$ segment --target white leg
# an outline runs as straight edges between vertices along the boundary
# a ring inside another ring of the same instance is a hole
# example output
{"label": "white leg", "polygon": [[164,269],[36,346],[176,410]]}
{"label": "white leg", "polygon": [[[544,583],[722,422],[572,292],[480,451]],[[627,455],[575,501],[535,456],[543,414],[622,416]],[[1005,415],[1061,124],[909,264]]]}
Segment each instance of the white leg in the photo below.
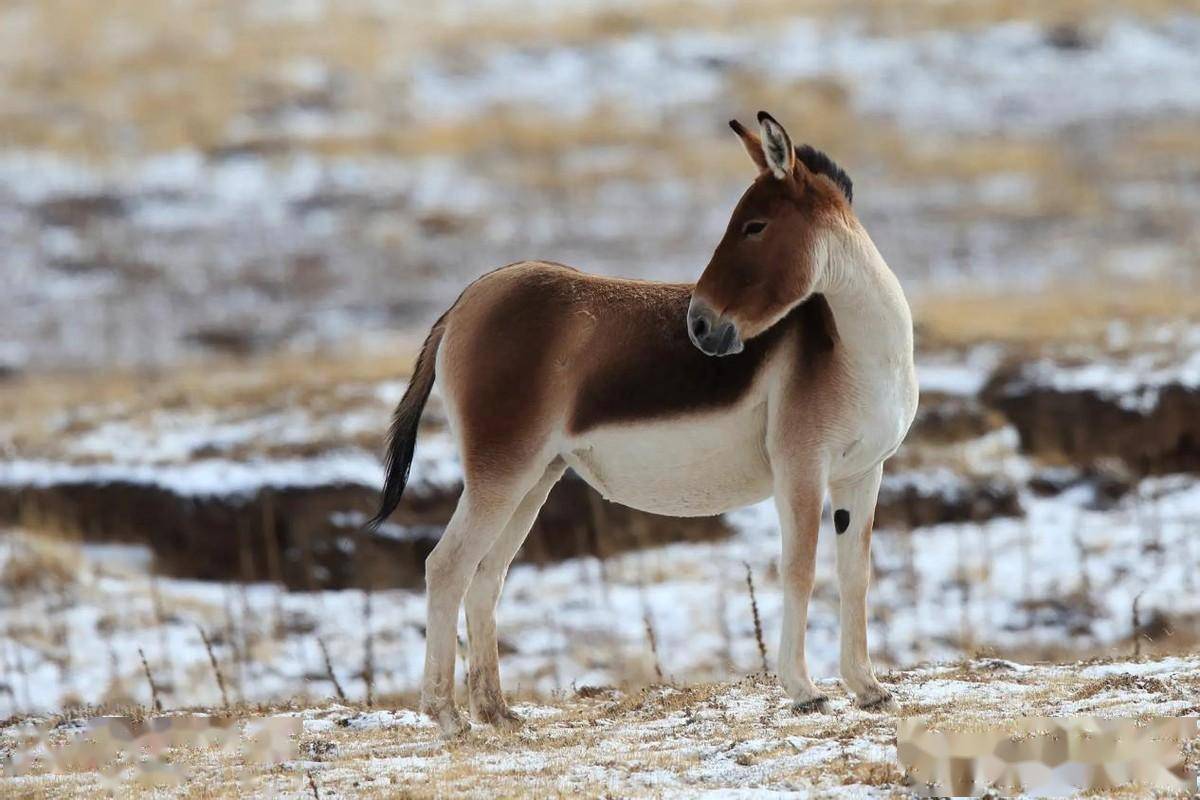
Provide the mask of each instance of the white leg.
{"label": "white leg", "polygon": [[481,561],[467,591],[465,600],[470,658],[468,683],[472,716],[479,721],[511,729],[520,725],[521,720],[508,709],[501,690],[499,671],[496,625],[496,609],[508,569],[528,534],[550,491],[566,469],[562,460],[556,460],[520,503],[498,539]]}
{"label": "white leg", "polygon": [[890,693],[879,684],[870,662],[867,639],[867,598],[870,574],[870,543],[875,509],[882,471],[880,464],[862,477],[850,482],[831,484],[830,491],[837,545],[837,567],[840,602],[840,666],[844,681],[857,697],[857,704],[864,708],[895,710],[895,703]]}
{"label": "white leg", "polygon": [[526,486],[510,493],[491,488],[479,489],[468,484],[440,541],[426,560],[427,613],[425,666],[421,704],[422,710],[436,721],[448,737],[470,728],[456,709],[454,698],[454,683],[458,612],[469,583],[479,564],[498,538],[527,490]]}
{"label": "white leg", "polygon": [[805,643],[809,600],[812,592],[815,570],[815,557],[823,496],[822,489],[806,486],[779,486],[775,497],[781,525],[782,553],[780,573],[784,591],[784,615],[778,666],[781,683],[794,702],[793,708],[801,712],[824,711],[827,698],[818,691],[809,676],[805,654]]}

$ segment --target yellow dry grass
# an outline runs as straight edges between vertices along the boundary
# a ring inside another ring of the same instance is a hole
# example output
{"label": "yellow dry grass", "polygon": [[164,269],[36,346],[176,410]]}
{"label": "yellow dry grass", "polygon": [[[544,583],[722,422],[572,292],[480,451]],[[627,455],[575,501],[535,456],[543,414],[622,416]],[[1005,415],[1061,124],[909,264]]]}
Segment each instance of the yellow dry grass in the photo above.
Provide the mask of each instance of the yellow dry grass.
{"label": "yellow dry grass", "polygon": [[[522,709],[533,716],[520,733],[505,733],[477,725],[468,735],[446,742],[433,727],[387,704],[382,717],[387,724],[363,726],[365,708],[340,706],[240,707],[234,713],[241,718],[279,711],[297,713],[313,722],[298,740],[300,758],[272,767],[249,765],[236,750],[179,749],[168,756],[190,776],[176,796],[210,798],[280,794],[333,796],[369,797],[669,796],[682,790],[787,789],[832,792],[874,789],[907,797],[904,774],[894,754],[895,717],[856,710],[838,688],[834,689],[830,714],[795,715],[774,678],[756,677],[728,683],[580,693]],[[1006,662],[980,660],[895,672],[883,677],[903,703],[902,715],[926,715],[937,727],[972,729],[1001,726],[1020,716],[1085,714],[1105,716],[1186,715],[1200,712],[1194,701],[1200,665],[1194,658],[1172,666],[1147,662],[1088,675],[1087,664],[1017,668]],[[80,770],[56,776],[43,769],[19,779],[0,779],[0,790],[13,797],[84,797],[100,788],[99,773]],[[124,785],[129,797],[151,796],[152,788]],[[62,741],[74,731],[58,727],[52,736]],[[1103,796],[1137,796],[1121,788]],[[1134,670],[1154,673],[1141,678]],[[1190,752],[1192,766],[1200,753]]]}
{"label": "yellow dry grass", "polygon": [[[0,416],[5,449],[14,457],[53,457],[60,443],[109,420],[135,421],[159,411],[199,411],[253,413],[298,406],[336,414],[340,404],[358,402],[346,394],[346,389],[406,378],[420,341],[420,331],[410,335],[314,353],[283,352],[249,358],[208,359],[159,370],[118,370],[66,373],[28,373],[0,383]],[[1200,285],[1158,282],[1133,283],[1061,283],[1036,291],[926,291],[912,298],[921,347],[925,352],[989,343],[1007,346],[1028,354],[1070,343],[1105,347],[1113,323],[1121,323],[1138,332],[1163,323],[1200,323]]]}
{"label": "yellow dry grass", "polygon": [[1105,0],[1067,0],[1048,4],[1037,0],[962,0],[956,3],[933,0],[859,0],[849,3],[832,0],[747,0],[734,4],[686,0],[651,0],[617,8],[569,7],[531,17],[485,11],[451,23],[430,26],[431,39],[442,45],[461,45],[476,41],[523,43],[547,41],[582,43],[641,32],[661,33],[682,29],[725,31],[765,28],[787,18],[806,17],[829,23],[852,18],[864,20],[872,32],[882,35],[899,35],[938,29],[962,29],[1021,20],[1047,25],[1080,24],[1121,15],[1158,19],[1177,13],[1197,10],[1194,0],[1125,0],[1116,4]]}
{"label": "yellow dry grass", "polygon": [[47,597],[73,584],[78,580],[78,562],[80,555],[77,548],[69,543],[46,537],[7,532],[4,541],[9,553],[0,570],[0,590],[11,595],[36,592]]}
{"label": "yellow dry grass", "polygon": [[1158,282],[1106,285],[1082,282],[1062,283],[1036,291],[926,293],[915,300],[915,315],[924,345],[930,348],[963,346],[990,342],[1015,346],[1033,351],[1045,346],[1070,343],[1093,344],[1103,342],[1114,322],[1127,323],[1136,330],[1157,323],[1189,321],[1200,323],[1200,293],[1197,286]]}
{"label": "yellow dry grass", "polygon": [[134,420],[157,411],[215,411],[240,408],[253,412],[296,406],[336,410],[347,388],[406,378],[420,343],[419,339],[398,336],[385,341],[311,353],[282,352],[250,359],[222,358],[202,360],[162,370],[114,370],[68,373],[30,373],[0,383],[0,414],[9,437],[2,443],[11,456],[36,457],[52,453],[60,441],[108,420]]}
{"label": "yellow dry grass", "polygon": [[[656,0],[616,9],[590,6],[543,9],[537,14],[516,14],[504,7],[453,14],[402,2],[382,11],[365,3],[324,4],[315,15],[279,2],[270,14],[242,0],[193,0],[171,4],[145,0],[99,3],[94,0],[18,0],[0,12],[0,67],[10,100],[0,112],[5,144],[14,147],[49,150],[102,160],[189,147],[205,150],[238,144],[279,145],[245,132],[246,121],[292,103],[312,101],[311,91],[281,78],[292,65],[320,63],[335,77],[337,90],[317,101],[334,103],[345,112],[360,112],[378,124],[362,132],[331,131],[294,143],[328,154],[365,153],[478,152],[501,144],[534,149],[558,141],[595,140],[598,132],[621,126],[621,138],[638,135],[638,123],[601,110],[577,125],[551,121],[555,115],[524,113],[509,119],[480,108],[480,118],[463,124],[409,118],[403,109],[411,63],[435,53],[468,60],[482,44],[582,44],[644,32],[658,35],[685,29],[748,33],[768,29],[788,17],[808,17],[830,22],[863,18],[877,34],[905,34],[927,29],[969,27],[1020,19],[1047,25],[1090,22],[1120,14],[1156,18],[1199,7],[1193,0],[1129,0],[1118,5],[1096,0],[1042,3],[1031,0],[967,0],[963,2],[860,0],[849,5],[831,0],[753,0],[737,4]],[[784,84],[773,88],[773,108],[805,109]],[[852,130],[818,113],[810,121],[818,141],[832,125],[840,135]],[[733,99],[756,111],[760,101],[749,96]]]}

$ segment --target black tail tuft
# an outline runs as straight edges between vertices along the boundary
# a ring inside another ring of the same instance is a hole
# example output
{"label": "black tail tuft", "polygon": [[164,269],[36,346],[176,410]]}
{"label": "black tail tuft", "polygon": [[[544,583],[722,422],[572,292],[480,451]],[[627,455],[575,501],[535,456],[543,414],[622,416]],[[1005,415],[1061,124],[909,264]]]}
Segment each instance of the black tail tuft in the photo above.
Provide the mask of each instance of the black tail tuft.
{"label": "black tail tuft", "polygon": [[420,418],[434,384],[436,355],[444,331],[445,319],[445,314],[432,328],[418,356],[410,382],[394,413],[390,429],[386,457],[386,480],[382,491],[379,511],[367,524],[367,529],[376,530],[398,506],[407,483],[414,454]]}

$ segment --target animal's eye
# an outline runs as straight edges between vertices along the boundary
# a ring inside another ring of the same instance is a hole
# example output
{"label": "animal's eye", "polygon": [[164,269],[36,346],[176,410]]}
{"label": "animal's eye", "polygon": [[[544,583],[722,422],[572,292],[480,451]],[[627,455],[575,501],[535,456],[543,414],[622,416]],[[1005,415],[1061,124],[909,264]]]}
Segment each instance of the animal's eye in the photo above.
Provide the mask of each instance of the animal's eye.
{"label": "animal's eye", "polygon": [[762,220],[755,220],[745,223],[742,229],[743,235],[750,236],[760,233],[765,229],[767,222]]}

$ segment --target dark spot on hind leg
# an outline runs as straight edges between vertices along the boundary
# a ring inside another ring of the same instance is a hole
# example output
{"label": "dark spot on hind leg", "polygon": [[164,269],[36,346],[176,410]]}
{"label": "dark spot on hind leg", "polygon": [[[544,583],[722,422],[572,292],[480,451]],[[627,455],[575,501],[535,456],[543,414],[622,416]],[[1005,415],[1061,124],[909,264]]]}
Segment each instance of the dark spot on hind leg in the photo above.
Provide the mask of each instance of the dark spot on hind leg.
{"label": "dark spot on hind leg", "polygon": [[850,517],[849,512],[845,509],[839,509],[834,512],[834,521],[836,533],[841,534],[845,532],[849,525],[850,521]]}

